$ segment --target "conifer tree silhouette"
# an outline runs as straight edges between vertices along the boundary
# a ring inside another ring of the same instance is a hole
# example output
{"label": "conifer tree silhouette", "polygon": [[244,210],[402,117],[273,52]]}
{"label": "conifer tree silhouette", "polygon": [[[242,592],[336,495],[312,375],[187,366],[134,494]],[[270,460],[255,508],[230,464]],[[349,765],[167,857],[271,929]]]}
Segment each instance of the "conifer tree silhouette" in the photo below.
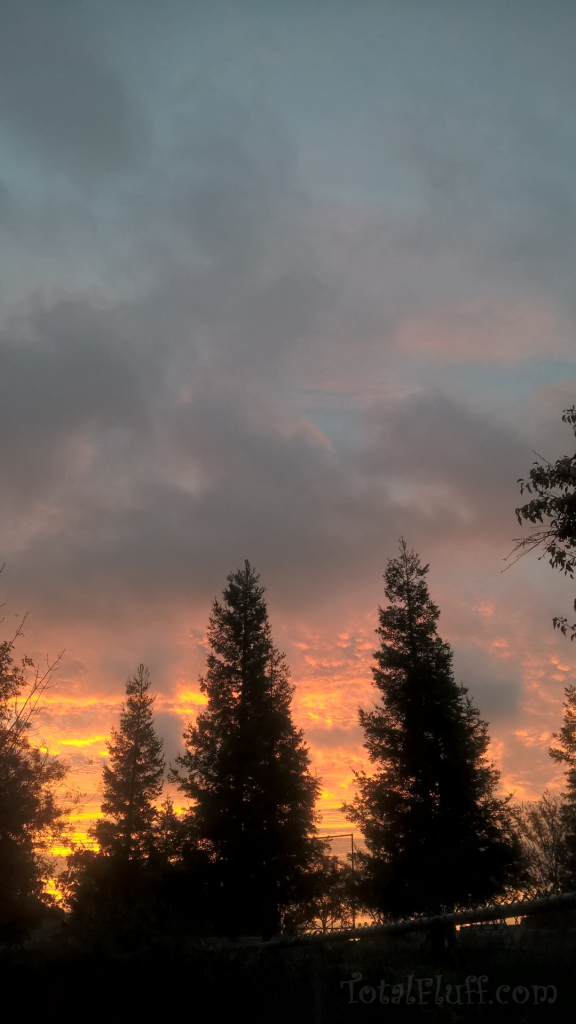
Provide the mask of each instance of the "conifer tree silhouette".
{"label": "conifer tree silhouette", "polygon": [[426,579],[428,569],[401,538],[399,558],[389,560],[385,575],[385,592],[391,604],[379,610],[381,647],[375,654],[374,682],[382,697],[372,710],[360,710],[360,720],[374,773],[356,772],[359,794],[344,810],[364,833],[368,852],[362,858],[365,902],[383,913],[401,914],[439,910],[495,897],[516,875],[521,853],[506,801],[496,795],[499,774],[486,756],[489,740],[487,725],[473,706],[465,688],[453,680],[452,650],[436,633],[439,610],[429,597]]}
{"label": "conifer tree silhouette", "polygon": [[273,645],[267,611],[258,575],[246,560],[244,568],[228,575],[222,603],[214,600],[207,634],[211,649],[201,687],[208,703],[185,733],[186,750],[172,776],[186,796],[194,802],[189,822],[202,847],[210,850],[222,909],[221,925],[231,933],[252,932],[270,935],[278,931],[282,909],[297,898],[299,887],[323,847],[315,835],[315,801],[320,783],[310,774],[308,752],[301,733],[292,722],[290,707],[293,691],[285,658]]}
{"label": "conifer tree silhouette", "polygon": [[109,855],[118,855],[125,861],[137,860],[146,856],[153,841],[154,824],[158,814],[154,802],[161,793],[164,770],[163,744],[155,733],[153,719],[154,696],[149,694],[150,674],[146,667],[140,663],[135,674],[126,682],[126,699],[121,712],[119,730],[112,729],[111,739],[107,743],[110,760],[103,770],[104,796],[102,808],[105,817],[98,821],[92,830],[102,852]]}

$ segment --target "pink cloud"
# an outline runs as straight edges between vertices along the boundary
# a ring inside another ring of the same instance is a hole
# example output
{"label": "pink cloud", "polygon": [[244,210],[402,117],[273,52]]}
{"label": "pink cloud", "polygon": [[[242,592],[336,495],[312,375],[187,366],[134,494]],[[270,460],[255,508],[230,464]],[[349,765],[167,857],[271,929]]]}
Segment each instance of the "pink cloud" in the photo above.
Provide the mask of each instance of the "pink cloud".
{"label": "pink cloud", "polygon": [[527,299],[512,298],[508,301],[501,300],[461,302],[455,304],[432,307],[404,322],[396,333],[395,341],[398,350],[435,360],[468,363],[497,363],[530,358],[571,357],[573,353],[573,331],[559,313],[550,307]]}

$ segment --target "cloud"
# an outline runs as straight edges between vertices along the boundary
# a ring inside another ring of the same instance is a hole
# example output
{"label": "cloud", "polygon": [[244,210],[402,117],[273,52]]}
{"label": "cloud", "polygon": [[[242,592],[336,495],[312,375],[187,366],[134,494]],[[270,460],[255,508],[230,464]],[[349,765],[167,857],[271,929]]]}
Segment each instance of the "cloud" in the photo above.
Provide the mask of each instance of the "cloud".
{"label": "cloud", "polygon": [[503,417],[500,421],[485,411],[468,407],[441,389],[431,388],[388,406],[373,405],[368,417],[371,430],[371,443],[366,452],[366,470],[387,477],[391,493],[413,518],[419,532],[425,527],[437,539],[449,529],[454,537],[495,539],[508,534],[513,525],[511,517],[517,495],[516,481],[518,469],[526,465],[530,451],[517,431],[511,428]]}
{"label": "cloud", "polygon": [[147,150],[147,127],[141,111],[130,96],[125,84],[106,63],[105,56],[92,48],[86,28],[65,3],[51,4],[50,11],[41,3],[7,3],[3,5],[0,21],[0,118],[16,142],[22,145],[24,155],[38,158],[72,178],[96,183],[102,175],[135,171]]}
{"label": "cloud", "polygon": [[491,721],[497,720],[500,725],[515,719],[518,713],[522,689],[522,671],[520,665],[504,663],[500,660],[492,658],[480,649],[458,645],[454,663],[454,669],[456,681],[465,685],[474,704],[480,711],[482,717]]}
{"label": "cloud", "polygon": [[556,315],[530,301],[516,303],[510,300],[489,306],[478,303],[429,310],[413,321],[403,322],[395,341],[400,348],[415,352],[432,360],[494,364],[537,357],[541,354],[544,337],[553,341],[548,347],[548,356],[570,356],[573,344],[569,330],[563,330]]}
{"label": "cloud", "polygon": [[59,303],[26,318],[0,340],[3,363],[1,390],[1,427],[4,439],[1,470],[3,477],[14,489],[20,498],[49,491],[55,486],[79,458],[79,473],[90,460],[90,448],[94,432],[141,429],[146,418],[149,397],[141,386],[143,366],[135,367],[129,352],[119,344],[113,328],[113,318],[105,312],[98,312],[84,301]]}
{"label": "cloud", "polygon": [[307,743],[311,745],[315,750],[338,750],[342,751],[349,750],[360,745],[363,741],[363,733],[359,726],[357,726],[347,729],[343,729],[338,727],[334,727],[327,729],[322,729],[308,728],[305,735]]}
{"label": "cloud", "polygon": [[183,733],[185,727],[180,716],[168,712],[160,711],[156,711],[154,718],[154,726],[157,733],[164,741],[164,753],[167,764],[174,763],[176,756],[182,753],[184,749]]}

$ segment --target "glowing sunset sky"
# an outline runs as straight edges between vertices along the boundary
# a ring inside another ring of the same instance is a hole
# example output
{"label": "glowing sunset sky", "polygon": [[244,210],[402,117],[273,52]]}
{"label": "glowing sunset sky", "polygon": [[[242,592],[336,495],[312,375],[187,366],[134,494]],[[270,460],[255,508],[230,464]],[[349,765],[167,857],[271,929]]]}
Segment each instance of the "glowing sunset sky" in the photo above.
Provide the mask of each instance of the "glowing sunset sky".
{"label": "glowing sunset sky", "polygon": [[356,708],[370,701],[377,606],[384,601],[382,574],[402,534],[430,565],[430,590],[441,609],[440,634],[454,646],[456,673],[488,720],[504,789],[527,798],[561,785],[562,775],[547,754],[551,734],[561,724],[563,687],[576,677],[576,648],[552,630],[551,616],[571,613],[574,585],[533,556],[501,574],[516,535],[517,478],[528,474],[536,450],[552,460],[574,450],[574,438],[559,416],[576,398],[574,266],[576,230],[576,6],[563,0],[346,0],[97,0],[5,0],[0,8],[1,532],[2,592],[7,617],[30,611],[21,649],[38,659],[66,648],[38,735],[69,763],[86,800],[78,821],[83,829],[98,809],[97,787],[109,729],[116,722],[126,679],[141,660],[151,669],[167,756],[174,758],[185,723],[198,707],[208,609],[231,571],[250,558],[266,587],[275,643],[286,652],[296,687],[294,709],[323,782],[323,829],[343,828],[340,803],[352,795],[351,770],[365,761]]}

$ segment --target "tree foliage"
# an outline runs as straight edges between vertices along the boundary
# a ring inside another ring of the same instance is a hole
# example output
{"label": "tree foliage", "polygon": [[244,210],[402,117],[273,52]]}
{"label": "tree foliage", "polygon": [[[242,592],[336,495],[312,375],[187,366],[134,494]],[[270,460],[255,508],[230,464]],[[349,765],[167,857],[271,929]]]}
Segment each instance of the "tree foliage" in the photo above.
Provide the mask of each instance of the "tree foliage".
{"label": "tree foliage", "polygon": [[371,710],[360,710],[360,720],[374,774],[356,773],[359,794],[345,809],[350,819],[361,826],[369,852],[358,855],[364,881],[363,903],[389,914],[431,911],[485,900],[502,892],[515,873],[520,855],[506,801],[496,795],[499,774],[486,756],[489,740],[487,726],[467,695],[467,690],[453,680],[451,648],[437,634],[438,607],[430,599],[426,579],[428,569],[401,539],[399,558],[389,560],[385,574],[385,592],[390,604],[379,611],[380,648],[375,654],[374,682],[382,698]]}
{"label": "tree foliage", "polygon": [[319,859],[308,877],[307,891],[302,893],[299,902],[289,909],[284,918],[284,926],[287,931],[295,932],[310,929],[319,930],[325,933],[336,929],[351,927],[353,919],[352,868],[337,857],[326,852]]}
{"label": "tree foliage", "polygon": [[561,729],[552,736],[558,745],[550,747],[549,753],[553,760],[566,766],[566,788],[563,799],[562,816],[565,868],[565,881],[571,888],[576,888],[576,685],[570,685],[565,689],[564,716],[564,723]]}
{"label": "tree foliage", "polygon": [[273,645],[264,591],[248,561],[243,568],[229,575],[222,602],[214,600],[207,633],[210,646],[206,675],[199,683],[208,703],[185,733],[186,751],[172,777],[193,804],[188,819],[195,840],[210,854],[219,901],[220,926],[232,932],[250,931],[272,934],[278,930],[282,909],[292,904],[321,850],[321,844],[315,837],[315,801],[320,783],[310,774],[308,751],[291,718],[292,687],[285,658]]}
{"label": "tree foliage", "polygon": [[163,744],[154,731],[153,712],[154,696],[149,693],[151,683],[148,669],[141,663],[135,673],[126,683],[126,699],[121,712],[119,730],[112,729],[111,739],[107,743],[110,761],[103,770],[104,797],[102,808],[105,817],[98,821],[91,832],[104,854],[120,856],[127,861],[147,857],[154,840],[154,827],[158,814],[154,801],[161,795],[164,770]]}
{"label": "tree foliage", "polygon": [[557,893],[561,891],[565,880],[565,851],[564,802],[560,796],[545,791],[540,800],[523,802],[511,808],[516,827],[521,839],[526,872],[525,884],[539,893]]}
{"label": "tree foliage", "polygon": [[[518,552],[520,556],[540,546],[544,549],[541,558],[548,556],[549,564],[574,579],[576,566],[576,454],[560,458],[553,465],[544,459],[534,463],[529,475],[529,480],[519,479],[521,494],[526,492],[535,495],[528,503],[515,510],[520,526],[524,521],[532,524],[529,536],[515,539],[516,546],[512,553]],[[566,617],[555,617],[552,624],[566,635],[570,629],[572,641],[576,636],[576,623],[569,626]],[[570,424],[576,435],[576,406],[563,411],[562,421]],[[573,606],[576,612],[576,599]]]}
{"label": "tree foliage", "polygon": [[41,918],[43,907],[50,902],[44,889],[51,862],[49,854],[51,846],[64,841],[67,824],[67,810],[59,801],[59,787],[67,773],[67,768],[59,760],[31,742],[31,732],[41,710],[41,698],[49,682],[54,665],[48,665],[44,672],[36,668],[27,656],[16,662],[14,655],[15,640],[21,635],[20,629],[14,638],[0,643],[0,942],[21,938]]}

